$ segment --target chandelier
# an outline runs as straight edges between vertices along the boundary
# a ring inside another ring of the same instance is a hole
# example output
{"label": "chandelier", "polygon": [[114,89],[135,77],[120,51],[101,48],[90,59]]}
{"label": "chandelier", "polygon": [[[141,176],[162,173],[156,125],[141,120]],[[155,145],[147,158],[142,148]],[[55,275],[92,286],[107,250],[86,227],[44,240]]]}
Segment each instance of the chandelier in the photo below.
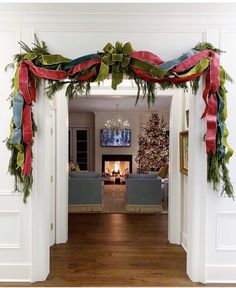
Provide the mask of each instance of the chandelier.
{"label": "chandelier", "polygon": [[121,114],[119,113],[118,112],[118,104],[116,104],[116,111],[114,116],[110,119],[106,121],[105,126],[108,129],[116,129],[114,130],[118,131],[122,129],[128,129],[130,124],[129,124],[128,120],[124,120]]}

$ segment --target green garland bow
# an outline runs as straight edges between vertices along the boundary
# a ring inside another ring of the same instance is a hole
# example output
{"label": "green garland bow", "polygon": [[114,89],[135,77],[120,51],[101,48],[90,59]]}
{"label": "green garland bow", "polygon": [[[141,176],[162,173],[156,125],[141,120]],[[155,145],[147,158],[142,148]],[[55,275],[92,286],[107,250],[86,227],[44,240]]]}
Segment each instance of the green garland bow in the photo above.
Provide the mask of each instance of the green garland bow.
{"label": "green garland bow", "polygon": [[108,77],[111,68],[112,78],[112,87],[115,91],[116,90],[118,85],[122,82],[123,78],[123,75],[130,62],[130,58],[127,56],[133,52],[133,49],[131,43],[129,42],[123,45],[121,42],[117,41],[115,44],[115,48],[111,43],[107,43],[103,50],[105,53],[103,57],[102,56],[102,60],[100,68],[99,73],[95,81],[95,82],[99,82],[102,81]]}

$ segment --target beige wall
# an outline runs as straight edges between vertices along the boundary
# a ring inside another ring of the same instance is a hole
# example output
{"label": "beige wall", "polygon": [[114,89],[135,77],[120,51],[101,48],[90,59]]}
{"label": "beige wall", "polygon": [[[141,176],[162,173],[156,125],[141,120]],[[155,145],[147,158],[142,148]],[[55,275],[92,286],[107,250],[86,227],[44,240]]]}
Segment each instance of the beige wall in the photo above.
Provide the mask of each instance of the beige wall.
{"label": "beige wall", "polygon": [[138,136],[140,132],[140,112],[124,111],[118,111],[129,121],[131,130],[131,147],[101,147],[100,142],[100,129],[104,128],[104,124],[106,120],[111,118],[115,114],[112,112],[102,112],[98,111],[100,112],[95,112],[95,170],[101,173],[102,159],[102,154],[127,154],[132,155],[132,164],[133,172],[136,172],[137,166],[135,161],[135,157],[137,153],[138,147]]}
{"label": "beige wall", "polygon": [[[147,121],[150,115],[150,112],[126,111],[120,111],[124,118],[125,118],[129,121],[131,130],[131,147],[101,147],[100,142],[100,129],[104,128],[104,124],[106,120],[111,118],[115,114],[112,112],[101,111],[97,112],[69,112],[69,127],[91,127],[91,139],[90,143],[91,149],[90,166],[90,170],[94,170],[101,173],[102,159],[102,154],[127,154],[132,155],[132,171],[135,173],[137,169],[137,163],[135,162],[135,158],[137,154],[138,148],[138,135],[143,132],[143,128]],[[167,127],[169,127],[169,110],[157,110],[160,116],[164,115],[163,116],[167,123]]]}

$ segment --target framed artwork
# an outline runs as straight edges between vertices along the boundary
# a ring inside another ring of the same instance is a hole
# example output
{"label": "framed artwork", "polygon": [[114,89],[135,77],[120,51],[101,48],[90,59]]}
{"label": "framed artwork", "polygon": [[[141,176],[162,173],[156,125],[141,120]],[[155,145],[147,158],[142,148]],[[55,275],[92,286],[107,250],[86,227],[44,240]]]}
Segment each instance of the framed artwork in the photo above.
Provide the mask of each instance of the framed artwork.
{"label": "framed artwork", "polygon": [[179,135],[180,139],[180,172],[185,175],[188,175],[188,144],[189,140],[188,135],[188,131],[186,130],[179,133],[181,134]]}

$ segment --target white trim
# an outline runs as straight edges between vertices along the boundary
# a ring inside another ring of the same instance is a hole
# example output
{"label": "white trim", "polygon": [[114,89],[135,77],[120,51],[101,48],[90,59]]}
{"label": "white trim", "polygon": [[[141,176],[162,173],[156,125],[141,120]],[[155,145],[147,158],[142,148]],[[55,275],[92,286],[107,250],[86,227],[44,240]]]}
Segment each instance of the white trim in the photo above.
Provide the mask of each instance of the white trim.
{"label": "white trim", "polygon": [[171,90],[167,90],[167,94],[173,94],[172,99],[170,112],[169,133],[170,133],[169,150],[169,182],[168,209],[169,213],[168,222],[168,238],[171,244],[181,244],[181,215],[182,211],[181,194],[181,176],[179,166],[179,133],[182,129],[182,107],[183,95],[184,91],[181,89],[173,89]]}
{"label": "white trim", "polygon": [[[216,7],[216,3],[212,4],[209,3],[205,4],[205,9],[199,9],[199,5],[195,4],[189,9],[190,6],[186,4],[181,6],[182,9],[178,9],[180,4],[171,5],[170,7],[166,5],[151,4],[154,0],[148,2],[151,3],[142,9],[136,7],[130,3],[124,7],[120,2],[118,6],[114,6],[118,9],[109,8],[110,5],[104,3],[100,4],[88,5],[70,4],[71,8],[59,7],[60,4],[56,5],[61,9],[56,9],[51,5],[46,12],[44,6],[39,4],[27,5],[22,2],[20,6],[15,4],[16,9],[12,9],[12,5],[8,7],[0,6],[0,15],[3,21],[27,23],[37,23],[41,21],[44,23],[76,23],[96,21],[107,19],[109,23],[109,18],[118,21],[122,18],[126,17],[132,21],[129,23],[136,23],[134,20],[138,18],[145,18],[152,21],[163,23],[164,18],[166,24],[176,22],[192,24],[190,23],[199,24],[199,23],[210,24],[214,23],[217,25],[224,23],[235,22],[234,4],[223,5],[223,3],[218,4],[218,9],[212,9]],[[233,2],[234,0],[228,1]],[[214,2],[219,2],[219,0]]]}
{"label": "white trim", "polygon": [[187,252],[187,234],[186,233],[182,233],[182,244],[181,244],[185,251]]}
{"label": "white trim", "polygon": [[[32,282],[37,281],[44,281],[49,273],[49,263],[50,253],[49,249],[50,231],[49,232],[50,224],[50,198],[49,191],[50,177],[47,173],[49,165],[50,158],[48,155],[48,141],[47,137],[50,131],[47,131],[47,127],[49,119],[49,111],[50,107],[48,98],[44,94],[45,85],[43,84],[38,91],[37,109],[34,110],[35,119],[38,128],[37,137],[35,137],[35,143],[33,149],[34,156],[33,167],[33,173],[34,181],[30,199],[31,203],[31,215],[32,219],[31,224],[31,236],[30,240],[31,246],[31,259],[32,263],[31,280]],[[43,151],[43,157],[41,156]]]}
{"label": "white trim", "polygon": [[65,95],[65,91],[63,88],[62,92],[55,96],[56,102],[56,243],[65,243],[68,238],[68,130],[69,126],[68,113],[68,101]]}
{"label": "white trim", "polygon": [[[205,144],[203,140],[203,136],[205,133],[205,121],[200,119],[201,114],[204,109],[204,105],[202,98],[203,86],[201,81],[201,85],[196,95],[189,93],[190,101],[189,114],[190,118],[189,133],[189,159],[188,176],[187,219],[188,250],[187,257],[187,273],[192,281],[205,283],[206,277],[206,203],[206,198],[208,186],[207,181],[207,158],[205,148]],[[201,179],[201,185],[199,185],[199,179]]]}
{"label": "white trim", "polygon": [[23,194],[14,190],[11,191],[11,190],[7,191],[0,191],[0,197],[3,196],[20,196]]}
{"label": "white trim", "polygon": [[3,282],[30,282],[31,267],[30,263],[1,263],[0,266],[0,283]]}
{"label": "white trim", "polygon": [[236,265],[207,265],[206,270],[207,270],[206,275],[206,283],[236,283]]}

